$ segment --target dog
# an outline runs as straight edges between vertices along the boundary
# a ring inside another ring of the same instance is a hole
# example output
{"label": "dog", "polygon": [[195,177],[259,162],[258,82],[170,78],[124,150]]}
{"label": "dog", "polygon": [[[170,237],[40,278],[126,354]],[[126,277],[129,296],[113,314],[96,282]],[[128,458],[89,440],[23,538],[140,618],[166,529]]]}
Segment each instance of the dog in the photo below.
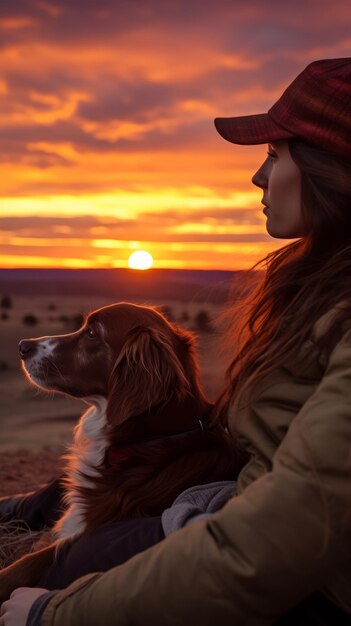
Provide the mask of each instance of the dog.
{"label": "dog", "polygon": [[82,399],[90,406],[81,417],[74,430],[73,442],[65,459],[67,464],[64,481],[66,510],[53,528],[54,541],[50,546],[26,555],[0,572],[0,602],[6,600],[14,589],[20,586],[36,586],[43,572],[53,561],[60,545],[109,522],[160,515],[182,491],[191,486],[219,480],[235,479],[243,463],[240,453],[221,425],[214,420],[213,405],[207,400],[201,387],[193,334],[171,323],[157,308],[121,302],[101,308],[89,314],[80,329],[69,334],[21,340],[19,347],[23,370],[31,383],[44,390],[54,391]]}

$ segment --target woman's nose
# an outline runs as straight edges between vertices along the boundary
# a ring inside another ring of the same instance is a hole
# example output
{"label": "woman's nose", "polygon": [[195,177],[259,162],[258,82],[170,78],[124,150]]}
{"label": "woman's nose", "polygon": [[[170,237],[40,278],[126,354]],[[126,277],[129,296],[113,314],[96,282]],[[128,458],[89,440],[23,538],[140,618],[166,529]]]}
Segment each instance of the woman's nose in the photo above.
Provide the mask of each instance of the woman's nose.
{"label": "woman's nose", "polygon": [[253,176],[252,179],[252,183],[256,186],[262,189],[267,189],[268,187],[268,178],[267,167],[266,169],[265,164],[264,162],[261,166]]}

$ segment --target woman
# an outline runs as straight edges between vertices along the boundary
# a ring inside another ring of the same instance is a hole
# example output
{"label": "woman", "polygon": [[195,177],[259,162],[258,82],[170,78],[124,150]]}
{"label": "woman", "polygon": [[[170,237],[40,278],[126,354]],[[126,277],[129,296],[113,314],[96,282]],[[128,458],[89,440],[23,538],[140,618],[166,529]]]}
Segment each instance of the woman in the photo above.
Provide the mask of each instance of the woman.
{"label": "woman", "polygon": [[[249,458],[238,478],[235,496],[213,515],[209,505],[186,526],[144,552],[103,574],[97,573],[81,578],[63,591],[46,594],[45,589],[17,590],[1,610],[0,626],[24,626],[31,606],[27,626],[152,624],[156,626],[192,624],[212,625],[325,624],[351,624],[351,255],[351,58],[314,61],[295,79],[268,114],[216,120],[216,128],[229,142],[245,144],[268,143],[268,157],[252,179],[263,192],[268,232],[274,237],[298,240],[265,257],[266,274],[253,295],[232,316],[236,339],[238,319],[242,325],[238,351],[229,367],[227,384],[218,404],[218,414]],[[182,494],[174,507],[184,504]]]}

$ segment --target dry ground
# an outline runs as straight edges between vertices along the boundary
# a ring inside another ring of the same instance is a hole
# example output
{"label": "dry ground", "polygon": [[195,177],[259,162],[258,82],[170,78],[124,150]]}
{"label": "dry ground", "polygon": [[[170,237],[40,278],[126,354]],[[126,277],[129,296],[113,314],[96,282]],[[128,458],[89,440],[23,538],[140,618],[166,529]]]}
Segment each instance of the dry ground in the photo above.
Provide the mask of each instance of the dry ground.
{"label": "dry ground", "polygon": [[25,450],[20,450],[16,452],[2,452],[0,459],[0,497],[27,492],[34,490],[46,482],[57,476],[60,471],[62,464],[57,453],[48,451],[33,452]]}
{"label": "dry ground", "polygon": [[[7,496],[19,493],[26,493],[37,488],[58,475],[62,464],[57,453],[47,451],[35,452],[20,450],[16,452],[2,452],[0,459],[0,496]],[[44,540],[41,531],[32,532],[20,525],[15,521],[5,524],[0,523],[0,569],[8,565],[28,552],[42,547],[38,542]]]}

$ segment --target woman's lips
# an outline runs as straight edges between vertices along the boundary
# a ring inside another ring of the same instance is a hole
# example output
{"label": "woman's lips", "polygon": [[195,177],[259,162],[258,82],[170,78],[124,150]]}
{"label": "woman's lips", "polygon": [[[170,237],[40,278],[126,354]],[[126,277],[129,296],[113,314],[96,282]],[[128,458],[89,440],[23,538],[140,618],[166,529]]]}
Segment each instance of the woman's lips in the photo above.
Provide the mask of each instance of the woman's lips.
{"label": "woman's lips", "polygon": [[266,214],[268,209],[269,209],[269,206],[265,203],[265,199],[263,197],[261,201],[261,202],[263,205],[264,206],[263,213]]}

